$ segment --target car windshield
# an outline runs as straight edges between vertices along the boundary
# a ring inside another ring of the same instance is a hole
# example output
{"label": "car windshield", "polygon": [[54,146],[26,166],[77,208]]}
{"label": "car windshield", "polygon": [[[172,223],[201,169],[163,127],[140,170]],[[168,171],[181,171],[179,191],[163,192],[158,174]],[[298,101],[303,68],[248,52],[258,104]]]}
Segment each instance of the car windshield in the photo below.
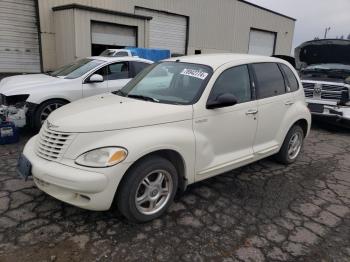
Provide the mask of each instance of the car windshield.
{"label": "car windshield", "polygon": [[116,94],[133,98],[162,103],[187,105],[195,103],[199,98],[212,74],[212,69],[208,66],[196,64],[177,62],[161,62],[150,66],[143,71],[120,91],[115,93]]}
{"label": "car windshield", "polygon": [[305,68],[304,70],[307,71],[311,71],[316,70],[314,71],[321,70],[337,70],[346,71],[350,71],[350,65],[343,64],[327,63],[325,64],[319,64],[311,65]]}
{"label": "car windshield", "polygon": [[50,74],[51,76],[64,78],[67,79],[74,79],[82,76],[91,70],[100,65],[104,63],[104,61],[100,60],[84,58],[76,61],[70,64],[66,65],[51,73]]}

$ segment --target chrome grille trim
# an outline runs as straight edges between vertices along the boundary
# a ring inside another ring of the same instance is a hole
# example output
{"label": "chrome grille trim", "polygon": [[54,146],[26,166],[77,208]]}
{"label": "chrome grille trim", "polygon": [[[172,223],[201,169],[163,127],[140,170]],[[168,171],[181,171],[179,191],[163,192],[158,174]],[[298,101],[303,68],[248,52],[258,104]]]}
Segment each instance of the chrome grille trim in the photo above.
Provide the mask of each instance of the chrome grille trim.
{"label": "chrome grille trim", "polygon": [[44,124],[39,133],[36,145],[36,154],[41,157],[47,160],[54,161],[60,160],[63,156],[68,147],[75,136],[75,133],[65,133],[54,131],[49,129]]}
{"label": "chrome grille trim", "polygon": [[[322,88],[321,96],[319,96],[323,99],[334,100],[340,101],[342,98],[344,93],[348,92],[347,88],[342,85],[321,84],[320,84]],[[313,98],[314,96],[314,92],[315,86],[318,84],[314,83],[303,82],[303,86],[305,94],[306,97]]]}

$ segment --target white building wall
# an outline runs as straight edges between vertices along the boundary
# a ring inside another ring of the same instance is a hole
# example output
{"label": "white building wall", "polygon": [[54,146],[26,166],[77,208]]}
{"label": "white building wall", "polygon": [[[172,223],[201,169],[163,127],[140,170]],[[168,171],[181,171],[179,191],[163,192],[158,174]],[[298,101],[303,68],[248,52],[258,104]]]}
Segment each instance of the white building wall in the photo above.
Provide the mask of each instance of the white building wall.
{"label": "white building wall", "polygon": [[[51,70],[56,68],[57,63],[56,59],[55,36],[54,13],[51,7],[75,3],[84,5],[123,12],[131,13],[135,13],[135,6],[142,7],[184,15],[189,17],[189,27],[188,54],[193,54],[195,50],[200,49],[202,53],[225,52],[239,52],[248,53],[249,33],[251,27],[277,32],[276,54],[290,55],[294,30],[295,21],[261,9],[236,0],[154,0],[43,0],[39,0],[39,7],[40,13],[42,46],[44,70]],[[143,45],[147,46],[148,33],[147,30],[138,34],[144,34],[143,39],[147,42]],[[86,44],[87,35],[80,42],[77,46]],[[81,30],[86,30],[86,25],[81,21]],[[84,51],[78,55],[86,55],[86,47]],[[90,34],[90,29],[83,33]]]}

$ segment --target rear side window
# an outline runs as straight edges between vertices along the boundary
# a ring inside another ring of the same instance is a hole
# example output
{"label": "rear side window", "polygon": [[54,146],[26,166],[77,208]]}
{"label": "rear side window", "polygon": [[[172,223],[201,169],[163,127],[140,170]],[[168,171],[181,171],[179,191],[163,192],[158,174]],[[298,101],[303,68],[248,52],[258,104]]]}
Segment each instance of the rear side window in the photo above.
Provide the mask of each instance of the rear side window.
{"label": "rear side window", "polygon": [[151,64],[140,62],[131,62],[131,63],[133,67],[133,77],[134,77],[138,74],[144,69],[150,65]]}
{"label": "rear side window", "polygon": [[248,68],[245,64],[244,66],[239,66],[228,69],[221,74],[215,83],[212,90],[210,95],[210,99],[216,99],[220,95],[227,93],[233,94],[237,99],[239,103],[247,102],[251,100],[251,93],[250,80]]}
{"label": "rear side window", "polygon": [[297,80],[294,74],[291,69],[287,66],[283,64],[280,64],[281,67],[287,79],[289,87],[290,87],[290,91],[293,92],[297,91],[299,89],[299,85]]}
{"label": "rear side window", "polygon": [[286,93],[285,82],[281,71],[276,63],[260,63],[258,64],[252,64],[253,69],[254,69],[258,86],[257,91],[259,99],[262,99],[280,95]]}

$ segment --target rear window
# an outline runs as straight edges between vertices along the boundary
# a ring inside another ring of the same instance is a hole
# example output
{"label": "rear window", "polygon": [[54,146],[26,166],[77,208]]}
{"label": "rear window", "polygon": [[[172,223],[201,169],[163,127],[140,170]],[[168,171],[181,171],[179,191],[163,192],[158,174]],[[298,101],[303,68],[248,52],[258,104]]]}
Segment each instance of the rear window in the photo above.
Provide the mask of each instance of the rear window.
{"label": "rear window", "polygon": [[258,64],[253,64],[252,66],[255,72],[258,87],[257,88],[258,98],[261,99],[267,98],[280,95],[286,93],[285,82],[282,74],[277,64],[275,63],[260,63]]}
{"label": "rear window", "polygon": [[289,88],[290,86],[290,91],[293,92],[297,91],[299,88],[298,80],[296,78],[294,74],[291,69],[287,66],[283,64],[280,64],[281,67],[283,71],[284,72],[288,82]]}

